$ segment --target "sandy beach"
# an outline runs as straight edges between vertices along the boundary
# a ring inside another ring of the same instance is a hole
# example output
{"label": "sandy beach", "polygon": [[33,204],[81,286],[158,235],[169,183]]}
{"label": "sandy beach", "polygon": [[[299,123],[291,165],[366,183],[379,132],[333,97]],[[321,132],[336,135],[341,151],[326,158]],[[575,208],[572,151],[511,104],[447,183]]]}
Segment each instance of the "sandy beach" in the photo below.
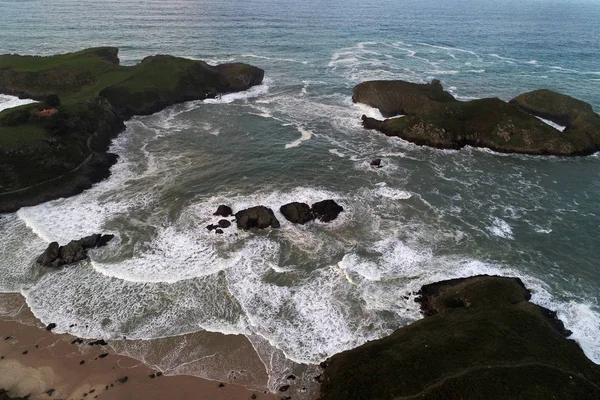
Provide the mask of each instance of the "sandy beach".
{"label": "sandy beach", "polygon": [[[129,399],[157,400],[170,398],[218,400],[277,399],[275,394],[252,391],[239,385],[208,380],[190,376],[166,376],[138,360],[114,353],[110,346],[102,345],[90,345],[91,340],[82,340],[66,334],[55,334],[38,325],[34,326],[3,319],[0,323],[0,388],[6,389],[11,396],[30,396],[30,400],[43,399]],[[20,311],[20,315],[29,313],[28,308]],[[26,322],[35,321],[32,314]]]}

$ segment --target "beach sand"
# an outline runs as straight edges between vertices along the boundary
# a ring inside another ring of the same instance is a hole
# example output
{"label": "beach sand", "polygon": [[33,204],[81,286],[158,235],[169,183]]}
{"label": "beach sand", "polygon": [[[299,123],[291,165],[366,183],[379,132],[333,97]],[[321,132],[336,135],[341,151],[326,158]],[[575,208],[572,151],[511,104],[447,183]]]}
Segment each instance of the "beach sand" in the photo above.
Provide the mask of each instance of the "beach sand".
{"label": "beach sand", "polygon": [[[26,306],[18,310],[19,321],[26,321],[26,324],[9,320],[0,320],[0,388],[8,389],[10,396],[23,396],[30,395],[30,400],[43,399],[61,399],[65,400],[94,399],[128,400],[137,399],[152,400],[157,399],[233,400],[258,399],[276,399],[280,397],[274,394],[250,390],[238,384],[224,383],[186,375],[166,376],[137,359],[116,354],[111,346],[89,345],[90,340],[85,340],[81,343],[75,342],[78,338],[65,334],[56,334],[46,330],[35,318]],[[11,301],[18,304],[20,295],[1,295],[0,300],[5,305]],[[254,371],[254,375],[267,374],[263,371]]]}

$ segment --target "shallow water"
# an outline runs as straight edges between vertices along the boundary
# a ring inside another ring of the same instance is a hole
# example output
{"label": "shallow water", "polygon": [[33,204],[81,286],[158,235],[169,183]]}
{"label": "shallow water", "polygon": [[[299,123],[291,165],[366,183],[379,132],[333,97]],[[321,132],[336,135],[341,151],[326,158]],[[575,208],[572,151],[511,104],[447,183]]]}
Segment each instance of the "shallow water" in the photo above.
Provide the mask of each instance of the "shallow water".
{"label": "shallow water", "polygon": [[[252,1],[236,4],[211,1],[81,2],[65,1],[0,2],[0,53],[49,54],[99,45],[119,45],[122,63],[131,64],[153,53],[167,53],[218,62],[243,61],[266,69],[265,83],[248,91],[212,100],[177,105],[152,116],[133,118],[111,148],[121,156],[109,179],[78,196],[24,209],[0,218],[0,292],[22,292],[36,317],[78,336],[120,340],[117,348],[169,370],[217,379],[226,372],[224,367],[156,353],[157,340],[169,339],[175,349],[184,334],[204,331],[246,335],[271,376],[268,386],[272,389],[291,371],[301,375],[305,369],[295,363],[314,364],[338,352],[382,336],[420,317],[411,293],[427,282],[482,273],[520,276],[533,291],[533,301],[556,310],[591,359],[600,363],[599,242],[600,157],[562,158],[496,154],[481,148],[447,151],[424,148],[362,130],[360,115],[378,116],[378,111],[351,103],[352,86],[366,79],[405,79],[421,83],[437,77],[460,100],[495,95],[507,100],[524,91],[545,86],[581,98],[600,110],[599,3],[562,1],[334,2],[325,7],[318,2]],[[53,239],[63,243],[99,231],[118,235],[108,247],[92,252],[91,263],[47,274],[32,266],[33,258]],[[283,226],[279,230],[247,233],[229,227],[221,237],[204,229],[217,220],[212,214],[221,202],[238,209],[260,204],[272,207]],[[313,202],[328,198],[336,199],[346,210],[337,221],[297,226],[287,222],[277,209],[289,201]],[[384,167],[374,171],[368,164],[375,157],[382,158]],[[258,376],[245,382],[255,388],[268,383]],[[226,365],[244,358],[231,352]],[[315,371],[308,366],[306,386]],[[0,96],[0,107],[12,99]]]}

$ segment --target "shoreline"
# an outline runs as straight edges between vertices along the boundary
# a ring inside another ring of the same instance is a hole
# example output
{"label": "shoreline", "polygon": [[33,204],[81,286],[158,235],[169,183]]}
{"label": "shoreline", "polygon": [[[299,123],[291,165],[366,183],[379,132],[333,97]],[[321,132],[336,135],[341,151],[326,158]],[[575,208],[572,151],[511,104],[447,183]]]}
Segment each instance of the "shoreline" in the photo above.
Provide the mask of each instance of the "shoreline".
{"label": "shoreline", "polygon": [[67,334],[56,334],[43,328],[27,307],[16,312],[22,320],[38,324],[35,326],[9,319],[5,316],[0,317],[0,389],[6,389],[10,396],[29,396],[31,400],[52,398],[61,399],[130,399],[159,400],[171,397],[178,399],[210,400],[277,399],[275,394],[252,390],[240,385],[210,380],[188,375],[176,375],[168,376],[137,359],[116,353],[109,345],[90,345],[90,340],[82,340]]}

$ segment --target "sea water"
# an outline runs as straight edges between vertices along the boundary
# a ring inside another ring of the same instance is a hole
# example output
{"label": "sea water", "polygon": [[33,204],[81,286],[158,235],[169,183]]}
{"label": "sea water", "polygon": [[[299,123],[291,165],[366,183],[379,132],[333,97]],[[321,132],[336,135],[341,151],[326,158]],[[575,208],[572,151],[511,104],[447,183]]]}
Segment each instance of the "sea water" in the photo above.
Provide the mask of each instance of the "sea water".
{"label": "sea water", "polygon": [[[425,283],[477,274],[519,276],[533,292],[533,302],[555,310],[591,360],[600,363],[600,267],[598,259],[600,246],[600,157],[564,158],[498,154],[485,149],[439,150],[422,147],[362,129],[361,114],[382,118],[377,110],[351,103],[352,88],[364,79],[402,79],[420,83],[439,78],[446,89],[461,100],[495,96],[507,100],[530,89],[549,88],[580,98],[600,112],[600,2],[592,1],[528,0],[471,1],[272,1],[58,1],[0,1],[0,53],[51,54],[104,45],[119,46],[121,63],[131,65],[152,54],[165,53],[216,63],[245,62],[265,69],[265,82],[245,92],[177,105],[150,116],[132,118],[110,149],[120,156],[110,178],[79,195],[0,216],[0,292],[23,294],[33,313],[45,323],[58,323],[57,331],[84,337],[112,339],[120,352],[143,359],[169,373],[183,373],[230,381],[236,365],[248,371],[254,364],[242,356],[251,349],[271,378],[245,377],[248,386],[275,389],[289,371],[304,371],[309,383],[312,366],[334,354],[388,334],[421,317],[413,294]],[[32,262],[50,241],[66,242],[97,232],[116,234],[116,239],[103,249],[91,251],[91,261],[58,271],[40,271]],[[256,205],[271,206],[282,225],[277,231],[245,232],[232,227],[219,236],[204,227],[219,220],[212,215],[220,203],[237,210]],[[310,203],[333,198],[346,209],[334,223],[291,224],[278,212],[281,205],[294,201]],[[222,339],[246,337],[250,345],[218,346],[206,338],[221,333]],[[15,97],[0,96],[0,108],[19,105]],[[157,356],[156,349],[169,339],[173,351]],[[206,336],[190,351],[189,334]],[[382,169],[370,168],[372,158],[382,158]]]}

